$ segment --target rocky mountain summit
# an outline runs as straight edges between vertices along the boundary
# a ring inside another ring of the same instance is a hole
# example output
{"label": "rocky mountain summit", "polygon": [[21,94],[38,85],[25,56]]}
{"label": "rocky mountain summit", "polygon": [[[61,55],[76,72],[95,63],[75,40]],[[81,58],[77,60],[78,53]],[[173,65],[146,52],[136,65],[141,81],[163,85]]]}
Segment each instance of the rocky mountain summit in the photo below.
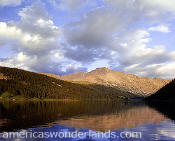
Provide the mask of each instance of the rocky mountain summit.
{"label": "rocky mountain summit", "polygon": [[171,81],[159,78],[153,78],[143,77],[137,76],[133,74],[127,74],[109,69],[105,67],[102,68],[98,68],[87,73],[81,72],[80,72],[73,74],[68,75],[58,76],[52,74],[42,73],[43,74],[59,79],[70,81],[75,81],[81,82],[79,81],[86,82],[96,84],[104,85],[110,87],[118,88],[121,90],[125,91],[141,96],[146,96],[150,95],[154,93],[164,86]]}

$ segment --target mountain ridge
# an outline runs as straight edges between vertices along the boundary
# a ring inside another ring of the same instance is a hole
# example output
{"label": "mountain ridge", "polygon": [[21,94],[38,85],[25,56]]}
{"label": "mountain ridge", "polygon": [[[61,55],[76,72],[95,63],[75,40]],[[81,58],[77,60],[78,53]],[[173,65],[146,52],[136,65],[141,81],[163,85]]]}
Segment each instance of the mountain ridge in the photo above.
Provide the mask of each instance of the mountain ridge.
{"label": "mountain ridge", "polygon": [[50,99],[64,99],[77,100],[94,99],[98,100],[99,99],[110,99],[112,100],[118,98],[131,98],[137,96],[133,94],[126,91],[123,91],[118,88],[115,88],[104,86],[105,85],[86,83],[75,83],[59,79],[53,78],[56,75],[52,75],[52,77],[32,72],[19,69],[16,68],[0,67],[0,100],[3,98],[7,99],[16,97],[29,98]]}
{"label": "mountain ridge", "polygon": [[[154,93],[164,86],[171,81],[160,78],[155,78],[143,77],[132,74],[126,74],[122,72],[118,72],[104,67],[102,68],[96,68],[96,69],[86,73],[84,72],[80,72],[72,74],[67,75],[59,76],[59,80],[60,79],[68,81],[72,81],[77,82],[77,81],[88,82],[94,84],[98,84],[111,87],[118,87],[119,89],[143,96],[148,96]],[[42,74],[50,76],[46,73],[42,73]]]}

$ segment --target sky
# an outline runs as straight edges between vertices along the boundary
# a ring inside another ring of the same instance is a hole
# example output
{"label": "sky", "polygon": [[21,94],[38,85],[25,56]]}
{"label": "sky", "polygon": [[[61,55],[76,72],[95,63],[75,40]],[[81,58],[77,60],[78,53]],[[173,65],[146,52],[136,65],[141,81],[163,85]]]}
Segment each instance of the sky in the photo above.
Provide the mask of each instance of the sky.
{"label": "sky", "polygon": [[53,73],[60,75],[75,73],[80,71],[87,72],[100,67],[107,67],[114,70],[122,72],[135,74],[140,76],[157,77],[168,79],[172,79],[175,78],[175,23],[175,0],[90,0],[0,0],[0,66],[12,67],[37,72]]}

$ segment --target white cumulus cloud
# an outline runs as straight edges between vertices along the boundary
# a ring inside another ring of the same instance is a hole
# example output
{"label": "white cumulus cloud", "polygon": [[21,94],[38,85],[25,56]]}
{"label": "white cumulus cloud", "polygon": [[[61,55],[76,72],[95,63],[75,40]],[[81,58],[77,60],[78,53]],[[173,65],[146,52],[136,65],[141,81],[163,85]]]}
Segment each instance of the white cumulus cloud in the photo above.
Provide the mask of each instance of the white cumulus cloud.
{"label": "white cumulus cloud", "polygon": [[160,32],[167,33],[171,32],[168,26],[160,25],[152,27],[151,26],[148,30],[152,31],[156,31]]}
{"label": "white cumulus cloud", "polygon": [[24,0],[0,0],[0,7],[3,6],[1,7],[6,6],[16,6],[21,4]]}
{"label": "white cumulus cloud", "polygon": [[[29,6],[24,7],[19,11],[18,15],[21,19],[18,21],[0,22],[0,47],[12,46],[11,47],[14,53],[13,55],[7,58],[0,59],[0,65],[10,66],[16,66],[20,68],[24,68],[30,70],[47,72],[60,74],[63,73],[70,73],[78,71],[86,71],[88,66],[93,70],[97,65],[100,66],[105,65],[120,71],[128,73],[134,73],[138,75],[156,77],[171,78],[175,77],[174,65],[175,59],[175,51],[169,51],[167,45],[162,42],[154,42],[154,38],[153,31],[168,33],[166,36],[171,36],[169,32],[173,32],[173,28],[170,30],[175,19],[175,0],[103,0],[104,3],[99,7],[97,7],[92,10],[90,5],[91,0],[53,0],[53,2],[61,12],[74,15],[73,19],[78,19],[77,21],[68,19],[69,23],[61,27],[55,24],[54,18],[51,17],[45,8],[44,2],[35,2]],[[97,0],[93,0],[95,6],[96,4]],[[86,10],[89,6],[91,10]],[[57,16],[65,16],[61,14]],[[72,11],[77,11],[76,14]]]}

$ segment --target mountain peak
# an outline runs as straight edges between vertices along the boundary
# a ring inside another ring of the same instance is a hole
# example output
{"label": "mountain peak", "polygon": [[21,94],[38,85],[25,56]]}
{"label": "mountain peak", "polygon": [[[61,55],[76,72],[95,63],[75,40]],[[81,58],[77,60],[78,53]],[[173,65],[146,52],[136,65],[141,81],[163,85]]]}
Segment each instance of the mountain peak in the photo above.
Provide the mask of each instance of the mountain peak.
{"label": "mountain peak", "polygon": [[89,72],[87,73],[90,74],[105,74],[111,72],[112,72],[114,71],[106,67],[101,67],[103,68],[96,68],[96,69]]}
{"label": "mountain peak", "polygon": [[137,77],[136,75],[132,74],[127,74],[120,72],[112,70],[106,67],[101,67],[103,68],[97,68],[87,73],[83,72],[79,72],[74,74],[66,75],[59,77],[58,79],[66,80],[71,81],[76,81],[81,82],[79,81],[93,83],[106,86],[109,87],[116,87],[124,91],[125,91],[136,94],[136,95],[140,96],[145,95],[143,96],[149,95],[156,92],[158,90],[165,85],[171,81],[167,80],[161,79],[156,79],[145,77]]}

